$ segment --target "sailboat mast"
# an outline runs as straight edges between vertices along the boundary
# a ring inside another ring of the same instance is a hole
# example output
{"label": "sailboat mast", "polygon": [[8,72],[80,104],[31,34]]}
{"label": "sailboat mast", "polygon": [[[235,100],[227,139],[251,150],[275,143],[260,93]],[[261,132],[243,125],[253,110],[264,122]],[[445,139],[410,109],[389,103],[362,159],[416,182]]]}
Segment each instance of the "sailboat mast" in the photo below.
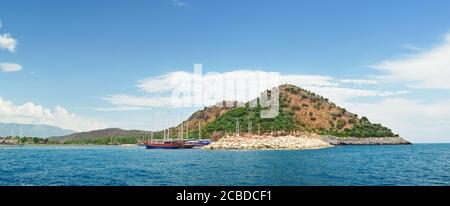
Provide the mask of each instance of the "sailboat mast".
{"label": "sailboat mast", "polygon": [[151,129],[150,133],[152,134],[150,134],[151,138],[150,136],[151,142],[152,144],[153,141],[153,130],[154,126],[153,128],[154,124],[153,126],[154,122],[154,119],[152,114],[151,123]]}
{"label": "sailboat mast", "polygon": [[168,112],[168,117],[170,118],[167,119],[168,123],[168,140],[170,141],[171,140],[170,137],[170,123],[171,125],[170,120],[171,117],[170,110],[169,108],[167,112]]}
{"label": "sailboat mast", "polygon": [[238,137],[239,135],[240,130],[239,125],[239,120],[240,119],[236,118],[236,133]]}
{"label": "sailboat mast", "polygon": [[199,140],[201,140],[201,121],[199,121]]}
{"label": "sailboat mast", "polygon": [[189,135],[189,122],[186,122],[186,137],[187,141],[189,138],[188,133]]}
{"label": "sailboat mast", "polygon": [[182,120],[181,125],[180,136],[180,140],[183,140],[183,136],[184,136],[183,132],[184,128],[183,113],[183,104],[182,102],[181,109],[181,116]]}

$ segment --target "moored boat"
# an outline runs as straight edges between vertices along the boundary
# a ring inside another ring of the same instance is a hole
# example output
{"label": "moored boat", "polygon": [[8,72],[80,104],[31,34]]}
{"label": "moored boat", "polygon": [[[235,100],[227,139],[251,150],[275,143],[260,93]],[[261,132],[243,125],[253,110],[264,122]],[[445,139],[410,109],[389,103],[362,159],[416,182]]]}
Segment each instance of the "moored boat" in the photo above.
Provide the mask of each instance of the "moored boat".
{"label": "moored boat", "polygon": [[184,149],[188,149],[192,148],[196,146],[197,145],[186,142],[183,142],[180,144],[180,148]]}
{"label": "moored boat", "polygon": [[200,148],[210,144],[212,142],[209,140],[200,140],[196,141],[189,141],[185,143],[196,145],[193,147],[197,148]]}
{"label": "moored boat", "polygon": [[197,142],[197,146],[200,147],[201,147],[211,144],[211,141],[209,140],[201,140]]}
{"label": "moored boat", "polygon": [[164,141],[166,142],[159,143],[149,142],[145,143],[146,147],[146,149],[189,149],[194,147],[196,145],[181,141]]}
{"label": "moored boat", "polygon": [[147,150],[148,149],[178,149],[180,145],[172,143],[168,143],[164,142],[165,143],[146,143],[145,145]]}

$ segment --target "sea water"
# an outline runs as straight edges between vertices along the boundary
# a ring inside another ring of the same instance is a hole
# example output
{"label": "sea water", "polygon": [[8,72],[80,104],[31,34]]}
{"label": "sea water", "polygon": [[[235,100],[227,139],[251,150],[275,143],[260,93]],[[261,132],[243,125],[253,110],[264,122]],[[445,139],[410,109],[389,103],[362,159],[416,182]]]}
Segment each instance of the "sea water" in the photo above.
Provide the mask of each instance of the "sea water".
{"label": "sea water", "polygon": [[316,150],[278,151],[206,151],[198,149],[172,150],[148,150],[143,147],[97,146],[36,146],[14,147],[0,147],[0,185],[281,185],[437,185],[450,185],[450,144],[416,144],[412,145],[366,146],[339,146],[331,148]]}

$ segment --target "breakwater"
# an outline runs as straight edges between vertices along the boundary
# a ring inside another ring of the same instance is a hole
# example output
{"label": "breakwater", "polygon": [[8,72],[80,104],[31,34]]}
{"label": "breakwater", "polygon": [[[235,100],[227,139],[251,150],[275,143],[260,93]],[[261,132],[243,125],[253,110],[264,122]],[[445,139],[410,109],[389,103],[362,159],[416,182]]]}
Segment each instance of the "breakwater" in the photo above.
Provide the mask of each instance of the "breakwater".
{"label": "breakwater", "polygon": [[220,149],[224,150],[229,149],[254,150],[260,150],[265,149],[270,150],[288,150],[311,149],[317,149],[331,147],[333,146],[329,143],[314,137],[312,137],[305,135],[295,136],[291,135],[283,136],[270,136],[266,135],[262,136],[251,135],[239,136],[235,135],[233,136],[226,136],[215,142],[203,148],[211,150]]}

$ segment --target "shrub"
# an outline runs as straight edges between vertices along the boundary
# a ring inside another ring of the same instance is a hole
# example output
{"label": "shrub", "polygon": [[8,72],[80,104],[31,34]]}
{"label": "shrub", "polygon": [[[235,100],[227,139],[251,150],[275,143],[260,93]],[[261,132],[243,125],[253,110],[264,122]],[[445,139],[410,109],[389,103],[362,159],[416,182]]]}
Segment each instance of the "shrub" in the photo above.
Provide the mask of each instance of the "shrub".
{"label": "shrub", "polygon": [[368,122],[366,123],[370,123],[370,122],[367,117],[363,116],[361,119],[362,124],[363,123]]}
{"label": "shrub", "polygon": [[336,128],[339,129],[345,128],[343,127],[348,123],[344,120],[339,119],[338,121],[337,119]]}
{"label": "shrub", "polygon": [[300,111],[301,110],[301,106],[295,105],[291,108],[295,111]]}
{"label": "shrub", "polygon": [[269,132],[273,129],[275,131],[292,131],[297,129],[298,127],[294,119],[292,111],[285,111],[281,108],[279,115],[274,118],[270,119],[264,119],[260,117],[261,107],[253,108],[243,107],[233,109],[227,112],[206,126],[205,131],[206,129],[206,135],[210,135],[214,133],[214,131],[223,131],[229,133],[234,133],[236,129],[236,118],[239,119],[239,123],[241,127],[241,131],[245,131],[246,129],[245,125],[248,125],[250,121],[251,121],[254,128],[256,128],[260,125],[261,132]]}
{"label": "shrub", "polygon": [[335,125],[333,121],[329,121],[330,127],[333,128],[335,127]]}
{"label": "shrub", "polygon": [[349,125],[350,124],[354,124],[358,122],[357,121],[356,118],[352,118],[348,120]]}

